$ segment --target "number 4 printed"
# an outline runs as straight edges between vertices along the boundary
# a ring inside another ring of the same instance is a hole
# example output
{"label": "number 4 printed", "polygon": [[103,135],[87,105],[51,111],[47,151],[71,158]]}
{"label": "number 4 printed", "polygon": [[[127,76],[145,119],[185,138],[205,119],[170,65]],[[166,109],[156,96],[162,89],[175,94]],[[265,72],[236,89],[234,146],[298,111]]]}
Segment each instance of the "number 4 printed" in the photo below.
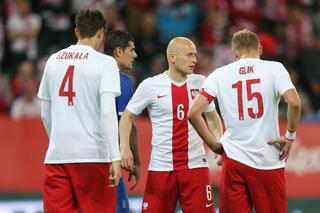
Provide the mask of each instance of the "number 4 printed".
{"label": "number 4 printed", "polygon": [[[73,106],[73,96],[74,98],[76,94],[73,90],[73,79],[74,69],[74,65],[70,65],[67,70],[65,74],[61,85],[59,91],[59,96],[64,96],[68,97],[68,106]],[[65,91],[66,83],[68,80],[68,84],[67,91]]]}

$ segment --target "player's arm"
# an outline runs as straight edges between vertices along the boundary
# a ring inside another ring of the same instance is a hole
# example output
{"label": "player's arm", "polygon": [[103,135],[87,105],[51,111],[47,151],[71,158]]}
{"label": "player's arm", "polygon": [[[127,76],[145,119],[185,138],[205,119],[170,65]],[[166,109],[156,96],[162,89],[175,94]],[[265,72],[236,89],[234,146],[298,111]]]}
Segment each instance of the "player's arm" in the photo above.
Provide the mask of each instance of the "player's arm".
{"label": "player's arm", "polygon": [[121,159],[121,166],[125,169],[129,171],[133,171],[134,168],[133,157],[130,147],[130,137],[132,130],[132,125],[136,115],[135,115],[126,109],[123,113],[120,120],[119,130],[120,132],[120,139]]}
{"label": "player's arm", "polygon": [[51,129],[51,120],[52,122],[51,115],[51,101],[43,100],[41,100],[41,118],[43,123],[48,136],[50,139]]}
{"label": "player's arm", "polygon": [[220,154],[222,153],[222,145],[219,143],[217,138],[213,135],[210,132],[206,125],[205,121],[202,116],[202,114],[209,104],[207,98],[202,95],[198,95],[191,108],[189,109],[188,114],[188,119],[189,121],[202,139],[208,146],[213,152]]}
{"label": "player's arm", "polygon": [[[223,129],[221,119],[219,115],[216,110],[213,110],[209,112],[205,112],[205,114],[207,121],[208,126],[210,131],[216,139],[220,140],[220,139],[223,134]],[[220,166],[222,165],[222,156],[220,155],[216,155],[215,158],[219,158],[217,160],[217,165]]]}
{"label": "player's arm", "polygon": [[110,176],[109,178],[110,182],[110,186],[117,186],[121,176],[121,172],[120,153],[118,139],[118,121],[116,113],[115,100],[115,94],[110,92],[104,92],[100,95],[100,99],[101,107],[100,105],[101,113],[100,117],[101,119],[101,123],[102,135],[110,153],[112,164],[110,167]]}
{"label": "player's arm", "polygon": [[131,181],[132,176],[136,177],[135,178],[130,188],[132,190],[138,183],[140,179],[140,163],[139,152],[138,137],[136,125],[134,121],[133,120],[132,127],[130,137],[130,149],[132,153],[133,157],[134,165],[133,171],[130,171],[129,174],[128,181]]}
{"label": "player's arm", "polygon": [[292,88],[284,92],[283,96],[288,105],[287,108],[287,130],[285,136],[280,138],[275,139],[268,142],[268,143],[272,145],[276,145],[279,144],[281,149],[280,160],[284,160],[287,161],[291,147],[293,141],[294,141],[296,134],[296,129],[300,119],[301,108],[301,104],[300,99],[297,93],[296,89]]}
{"label": "player's arm", "polygon": [[205,112],[205,116],[206,116],[209,129],[213,135],[216,139],[220,140],[221,137],[223,133],[223,129],[221,120],[219,115],[216,110],[213,110],[209,112]]}

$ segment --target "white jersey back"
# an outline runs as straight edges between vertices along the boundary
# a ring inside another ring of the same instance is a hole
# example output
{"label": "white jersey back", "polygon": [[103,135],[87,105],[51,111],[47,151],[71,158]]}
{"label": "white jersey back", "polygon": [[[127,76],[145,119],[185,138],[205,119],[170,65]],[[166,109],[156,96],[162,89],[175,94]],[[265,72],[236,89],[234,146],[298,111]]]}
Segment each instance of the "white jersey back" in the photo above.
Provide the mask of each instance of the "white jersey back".
{"label": "white jersey back", "polygon": [[275,138],[279,136],[278,114],[278,104],[283,93],[287,90],[294,87],[287,71],[281,63],[252,58],[248,58],[239,60],[216,70],[208,76],[203,86],[204,90],[210,95],[218,98],[219,107],[227,129],[221,139],[224,149],[228,157],[255,168],[262,169],[271,169],[284,167],[284,162],[279,160],[279,150],[273,146],[268,145],[267,141]]}
{"label": "white jersey back", "polygon": [[50,56],[46,65],[43,77],[40,86],[38,94],[39,98],[51,101],[51,110],[52,122],[49,147],[45,159],[45,163],[65,163],[88,162],[110,162],[110,156],[107,149],[107,145],[102,136],[100,124],[100,94],[104,92],[110,92],[118,96],[120,92],[119,70],[114,59],[96,51],[92,47],[84,45],[73,45]]}
{"label": "white jersey back", "polygon": [[[166,72],[161,74],[143,81],[139,86],[127,106],[128,110],[135,115],[139,115],[143,109],[147,107],[152,124],[152,152],[149,166],[149,170],[158,171],[164,171],[181,170],[193,168],[208,167],[202,140],[201,139],[187,119],[187,112],[205,79],[203,76],[193,74],[188,76],[187,80],[181,83],[177,83],[173,81],[168,77]],[[214,103],[209,106],[207,111],[215,110]]]}

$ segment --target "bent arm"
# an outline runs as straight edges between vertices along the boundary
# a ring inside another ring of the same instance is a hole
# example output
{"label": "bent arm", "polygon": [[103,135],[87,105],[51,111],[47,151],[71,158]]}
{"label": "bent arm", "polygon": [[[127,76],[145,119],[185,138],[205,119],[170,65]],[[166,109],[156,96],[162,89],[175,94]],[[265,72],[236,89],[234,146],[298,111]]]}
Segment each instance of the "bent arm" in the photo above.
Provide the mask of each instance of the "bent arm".
{"label": "bent arm", "polygon": [[105,143],[106,143],[111,156],[111,161],[119,161],[121,160],[118,140],[118,121],[116,113],[115,100],[115,94],[110,92],[105,92],[100,95],[101,113],[100,117],[101,119],[101,125],[102,133]]}
{"label": "bent arm", "polygon": [[210,132],[206,125],[205,121],[202,116],[202,114],[209,104],[207,98],[202,95],[199,95],[194,102],[191,108],[189,109],[188,114],[188,119],[189,121],[202,139],[208,146],[211,150],[219,154],[222,152],[222,147],[220,143],[218,141]]}
{"label": "bent arm", "polygon": [[287,111],[287,129],[291,131],[295,131],[300,120],[301,106],[300,98],[299,97],[297,93],[296,89],[290,89],[285,92],[284,93],[283,95],[285,99],[288,104]]}
{"label": "bent arm", "polygon": [[43,123],[48,136],[50,139],[51,129],[51,124],[52,120],[51,115],[51,101],[43,100],[41,100],[41,118]]}
{"label": "bent arm", "polygon": [[207,119],[208,126],[210,131],[217,140],[221,140],[220,139],[223,134],[223,129],[221,120],[219,115],[216,110],[212,110],[214,111],[206,112],[205,115]]}

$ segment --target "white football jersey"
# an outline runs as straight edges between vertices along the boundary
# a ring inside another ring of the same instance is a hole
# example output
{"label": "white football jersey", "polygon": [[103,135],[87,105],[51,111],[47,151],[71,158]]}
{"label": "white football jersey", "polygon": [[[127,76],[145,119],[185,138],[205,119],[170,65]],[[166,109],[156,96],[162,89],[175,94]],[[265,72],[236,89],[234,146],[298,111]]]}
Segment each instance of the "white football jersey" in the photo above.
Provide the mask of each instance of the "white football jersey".
{"label": "white football jersey", "polygon": [[[165,72],[154,77],[144,80],[139,86],[127,106],[127,110],[136,115],[139,115],[143,109],[147,107],[152,124],[152,147],[149,170],[156,171],[164,171],[181,170],[194,168],[207,167],[207,162],[203,142],[187,119],[187,113],[193,101],[198,94],[199,90],[205,79],[204,76],[192,74],[188,76],[186,81],[179,83],[175,82],[169,78],[166,72]],[[214,103],[208,107],[207,111],[215,110]]]}
{"label": "white football jersey", "polygon": [[117,97],[120,93],[120,88],[119,71],[116,62],[113,58],[96,51],[91,47],[86,45],[73,45],[50,56],[46,65],[39,89],[38,96],[41,99],[51,101],[51,112],[52,122],[49,146],[46,154],[45,163],[66,163],[89,162],[111,162],[106,143],[103,139],[100,124],[100,94],[104,92],[109,92],[114,93]]}
{"label": "white football jersey", "polygon": [[256,58],[249,58],[245,59],[241,59],[235,62],[217,69],[210,74],[206,80],[203,86],[204,91],[210,95],[218,99],[219,107],[227,129],[221,139],[221,142],[228,157],[252,167],[259,169],[272,169],[284,167],[284,162],[279,160],[279,150],[275,147],[267,144],[266,142],[279,136],[278,113],[278,105],[282,95],[285,91],[294,87],[287,71],[281,63],[277,62],[263,60]]}

